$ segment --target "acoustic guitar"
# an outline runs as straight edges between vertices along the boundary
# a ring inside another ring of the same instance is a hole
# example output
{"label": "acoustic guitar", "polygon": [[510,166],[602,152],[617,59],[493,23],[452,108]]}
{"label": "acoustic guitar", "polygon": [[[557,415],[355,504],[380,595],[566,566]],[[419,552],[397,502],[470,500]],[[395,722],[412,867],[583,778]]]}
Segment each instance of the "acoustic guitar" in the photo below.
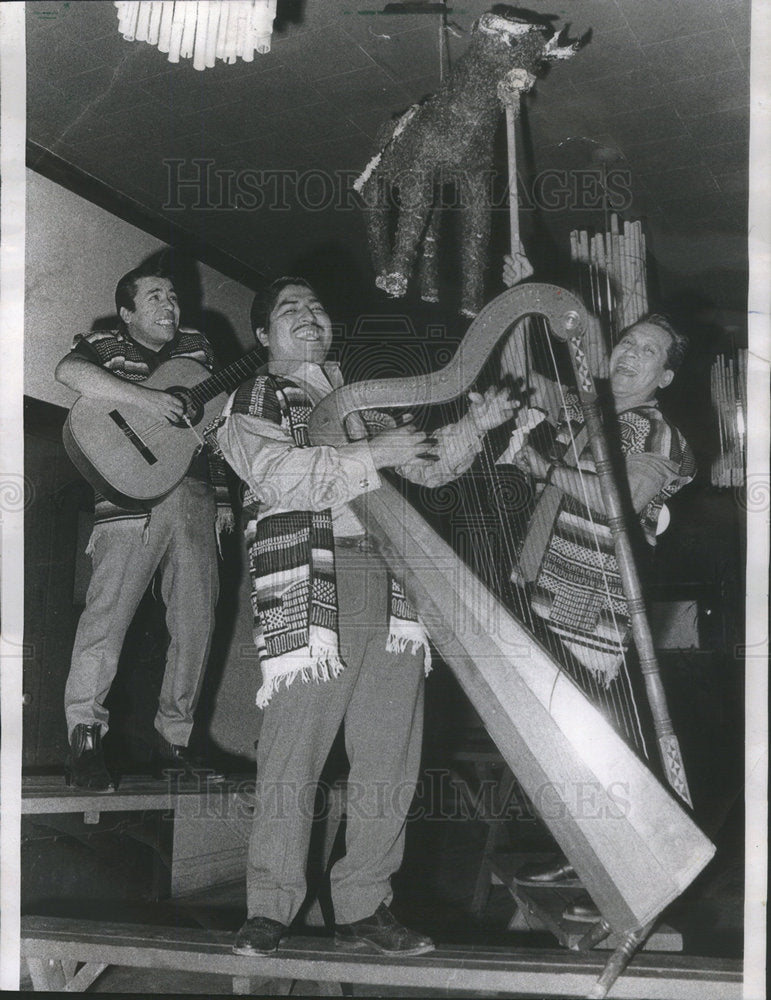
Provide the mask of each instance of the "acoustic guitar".
{"label": "acoustic guitar", "polygon": [[135,406],[106,399],[81,396],[72,407],[63,427],[63,442],[70,459],[88,482],[107,499],[127,509],[148,507],[170,493],[185,475],[196,450],[203,445],[203,432],[220,413],[227,397],[246,377],[254,372],[264,358],[259,348],[213,375],[201,364],[189,358],[173,359],[160,365],[141,386],[172,393],[184,404],[184,419],[174,422],[152,416]]}

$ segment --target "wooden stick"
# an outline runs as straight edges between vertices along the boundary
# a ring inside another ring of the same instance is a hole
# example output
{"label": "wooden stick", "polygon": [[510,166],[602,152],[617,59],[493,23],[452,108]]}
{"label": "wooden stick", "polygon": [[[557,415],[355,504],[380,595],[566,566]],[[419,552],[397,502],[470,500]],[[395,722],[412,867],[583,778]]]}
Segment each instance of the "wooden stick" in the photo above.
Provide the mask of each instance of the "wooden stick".
{"label": "wooden stick", "polygon": [[632,289],[631,321],[635,324],[642,314],[640,294],[642,282],[642,262],[640,259],[640,252],[637,242],[637,229],[634,222],[629,224],[628,238],[629,242],[629,252],[634,270],[634,286]]}
{"label": "wooden stick", "polygon": [[578,255],[578,230],[572,230],[569,235],[571,258],[576,265],[580,263]]}
{"label": "wooden stick", "polygon": [[613,310],[616,332],[621,330],[621,307],[622,299],[620,295],[621,269],[620,265],[619,246],[618,217],[615,213],[611,215],[609,267],[611,274],[611,284],[614,297]]}
{"label": "wooden stick", "polygon": [[737,392],[734,360],[729,357],[728,364],[729,404],[731,435],[731,445],[730,449],[731,461],[731,486],[740,485],[742,473],[739,440],[739,433],[737,411]]}
{"label": "wooden stick", "polygon": [[729,403],[730,409],[732,440],[731,447],[731,486],[741,485],[742,479],[742,466],[740,442],[738,412],[739,408],[738,397],[738,378],[736,362],[733,358],[729,358],[728,369],[730,399]]}
{"label": "wooden stick", "polygon": [[633,319],[633,311],[632,300],[634,293],[634,270],[630,252],[629,242],[625,231],[619,238],[622,272],[623,295],[622,314],[622,328],[628,327]]}
{"label": "wooden stick", "polygon": [[594,236],[589,242],[588,283],[591,308],[593,312],[597,312],[598,271],[598,265],[596,255],[596,238]]}
{"label": "wooden stick", "polygon": [[517,182],[518,184],[516,149],[516,119],[519,115],[521,95],[532,87],[536,77],[521,69],[510,70],[499,83],[497,93],[505,108],[506,116],[508,160],[510,240],[511,256],[520,258],[521,277],[526,278],[534,273],[533,268],[525,254],[520,237]]}
{"label": "wooden stick", "polygon": [[506,117],[508,160],[509,198],[510,244],[511,254],[517,254],[521,252],[521,241],[518,214],[518,194],[517,187],[518,183],[516,149],[516,116],[511,106],[507,104],[505,111]]}
{"label": "wooden stick", "polygon": [[716,359],[714,366],[716,389],[716,405],[718,413],[720,438],[720,457],[718,481],[718,485],[723,486],[727,485],[726,480],[727,430],[725,424],[725,413],[722,362],[722,355]]}
{"label": "wooden stick", "polygon": [[720,485],[720,457],[722,453],[722,429],[719,408],[717,401],[717,391],[716,362],[713,362],[710,371],[710,392],[713,408],[715,409],[718,423],[719,445],[718,454],[712,462],[711,471],[711,479],[712,485]]}
{"label": "wooden stick", "polygon": [[630,242],[633,254],[635,273],[634,304],[634,317],[635,321],[641,317],[642,311],[643,265],[640,257],[637,228],[635,224],[630,225]]}
{"label": "wooden stick", "polygon": [[603,327],[610,333],[612,326],[609,306],[610,296],[607,268],[606,239],[604,233],[597,233],[595,239],[595,247],[594,252],[597,260],[598,282],[598,308]]}
{"label": "wooden stick", "polygon": [[629,223],[624,221],[624,230],[621,236],[621,251],[624,262],[625,275],[624,280],[624,326],[628,326],[635,321],[635,287],[637,283],[637,268],[632,247],[629,231]]}
{"label": "wooden stick", "polygon": [[618,338],[618,325],[616,321],[616,292],[613,275],[613,267],[611,237],[610,231],[602,234],[600,244],[605,276],[605,289],[607,325],[611,335],[611,347],[615,345]]}

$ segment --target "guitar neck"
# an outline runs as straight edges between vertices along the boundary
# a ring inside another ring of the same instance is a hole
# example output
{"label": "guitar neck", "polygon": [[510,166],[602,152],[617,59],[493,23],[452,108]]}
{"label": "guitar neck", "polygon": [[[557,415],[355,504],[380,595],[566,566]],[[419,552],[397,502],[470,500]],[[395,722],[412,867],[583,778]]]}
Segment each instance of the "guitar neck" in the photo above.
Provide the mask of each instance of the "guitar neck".
{"label": "guitar neck", "polygon": [[191,395],[199,404],[204,404],[222,393],[230,393],[240,385],[242,381],[254,372],[259,366],[263,359],[263,353],[261,348],[256,348],[238,360],[200,382],[191,391]]}

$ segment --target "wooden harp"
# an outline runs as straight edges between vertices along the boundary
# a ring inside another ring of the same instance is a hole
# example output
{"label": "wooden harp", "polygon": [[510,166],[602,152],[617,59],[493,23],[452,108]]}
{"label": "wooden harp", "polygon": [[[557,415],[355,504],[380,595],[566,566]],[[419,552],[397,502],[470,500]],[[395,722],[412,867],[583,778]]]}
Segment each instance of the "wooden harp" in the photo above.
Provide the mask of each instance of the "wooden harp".
{"label": "wooden harp", "polygon": [[[453,671],[514,775],[575,869],[611,930],[626,937],[641,933],[686,888],[713,856],[714,848],[672,794],[629,747],[542,644],[502,604],[393,486],[385,482],[380,489],[353,500],[353,509],[379,543],[390,570],[401,579],[443,659]],[[347,441],[344,420],[353,411],[444,403],[461,396],[473,383],[501,336],[526,315],[542,315],[556,337],[579,344],[588,319],[582,305],[573,295],[554,285],[530,284],[509,289],[486,306],[473,323],[450,364],[435,373],[414,377],[353,383],[330,394],[314,409],[309,426],[312,443],[339,446]],[[585,380],[592,377],[580,369],[576,376]]]}

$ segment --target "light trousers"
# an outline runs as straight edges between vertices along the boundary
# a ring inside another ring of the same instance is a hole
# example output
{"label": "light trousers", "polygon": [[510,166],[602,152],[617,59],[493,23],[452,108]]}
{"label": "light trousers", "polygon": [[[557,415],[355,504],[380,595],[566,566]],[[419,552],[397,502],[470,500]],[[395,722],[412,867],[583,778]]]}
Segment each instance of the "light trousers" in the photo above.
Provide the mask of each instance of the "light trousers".
{"label": "light trousers", "polygon": [[268,917],[288,925],[300,909],[306,894],[306,867],[318,780],[340,725],[344,720],[346,748],[350,763],[346,808],[346,852],[331,872],[331,891],[336,923],[348,923],[370,916],[381,902],[391,902],[391,876],[398,870],[403,858],[406,819],[419,775],[423,720],[423,655],[410,652],[390,653],[386,651],[389,612],[388,573],[378,556],[347,549],[335,550],[339,613],[340,651],[347,666],[336,679],[304,683],[299,677],[288,687],[280,687],[265,709],[257,750],[257,801],[247,864],[247,915]]}
{"label": "light trousers", "polygon": [[153,507],[145,537],[145,519],[101,523],[95,526],[91,543],[93,568],[85,606],[78,625],[65,693],[65,711],[69,737],[77,723],[99,723],[103,735],[108,730],[108,713],[104,704],[116,672],[125,636],[139,604],[156,571],[160,569],[162,595],[166,608],[166,621],[170,639],[154,728],[172,744],[187,746],[193,725],[193,717],[208,657],[219,585],[216,538],[216,507],[212,488],[206,483],[188,477],[167,497]]}

